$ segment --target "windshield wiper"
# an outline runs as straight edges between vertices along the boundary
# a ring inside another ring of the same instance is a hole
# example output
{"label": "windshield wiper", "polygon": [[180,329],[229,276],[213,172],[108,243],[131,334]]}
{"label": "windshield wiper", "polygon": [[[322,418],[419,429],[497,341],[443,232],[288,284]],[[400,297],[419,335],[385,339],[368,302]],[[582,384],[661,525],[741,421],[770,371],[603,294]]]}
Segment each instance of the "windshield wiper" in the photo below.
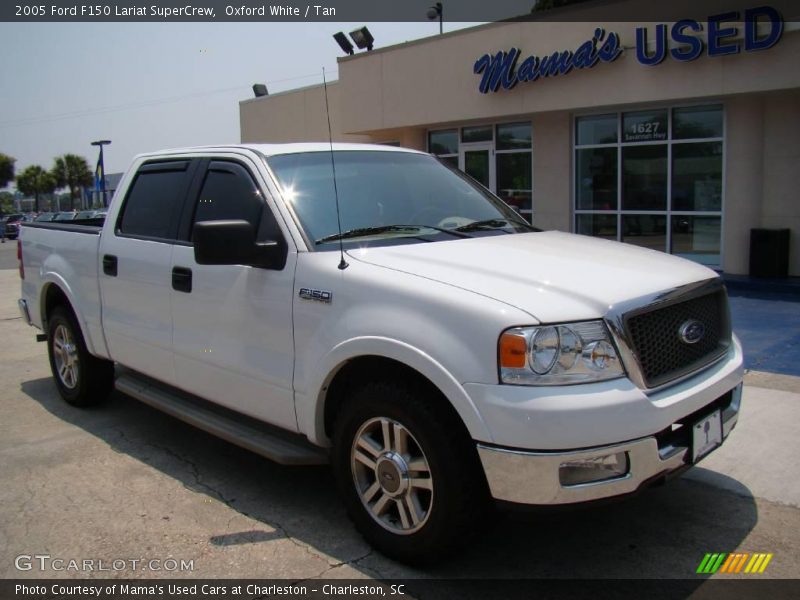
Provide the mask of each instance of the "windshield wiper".
{"label": "windshield wiper", "polygon": [[389,232],[416,232],[425,229],[432,229],[440,232],[449,234],[460,238],[471,237],[471,236],[453,229],[448,229],[430,225],[416,225],[395,224],[389,225],[357,228],[323,237],[315,240],[315,244],[321,244],[333,241],[363,237]]}
{"label": "windshield wiper", "polygon": [[532,231],[539,231],[528,223],[521,221],[498,218],[492,218],[494,219],[479,220],[456,228],[453,230],[460,232],[466,232],[490,229],[497,229],[505,227],[510,224],[523,226]]}

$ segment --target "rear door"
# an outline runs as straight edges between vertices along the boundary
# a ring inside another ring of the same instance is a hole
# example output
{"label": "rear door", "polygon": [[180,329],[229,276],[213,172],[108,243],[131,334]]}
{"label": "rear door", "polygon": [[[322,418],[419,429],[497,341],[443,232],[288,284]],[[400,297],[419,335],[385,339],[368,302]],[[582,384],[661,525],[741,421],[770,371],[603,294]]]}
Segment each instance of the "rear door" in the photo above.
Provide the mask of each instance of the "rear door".
{"label": "rear door", "polygon": [[180,388],[238,411],[291,430],[297,430],[292,385],[293,360],[292,293],[297,250],[290,243],[286,265],[280,271],[242,265],[200,265],[196,263],[191,238],[195,222],[229,219],[243,219],[252,223],[258,233],[258,241],[276,240],[284,244],[290,239],[282,224],[276,219],[263,183],[254,164],[243,157],[207,159],[202,166],[182,220],[180,238],[172,254],[172,270],[184,278],[171,291],[174,354],[176,381]]}
{"label": "rear door", "polygon": [[171,271],[172,253],[189,184],[198,165],[195,159],[149,161],[140,166],[129,188],[112,232],[107,226],[100,244],[100,288],[103,305],[103,329],[111,357],[117,362],[160,380],[173,383],[174,373],[172,352]]}

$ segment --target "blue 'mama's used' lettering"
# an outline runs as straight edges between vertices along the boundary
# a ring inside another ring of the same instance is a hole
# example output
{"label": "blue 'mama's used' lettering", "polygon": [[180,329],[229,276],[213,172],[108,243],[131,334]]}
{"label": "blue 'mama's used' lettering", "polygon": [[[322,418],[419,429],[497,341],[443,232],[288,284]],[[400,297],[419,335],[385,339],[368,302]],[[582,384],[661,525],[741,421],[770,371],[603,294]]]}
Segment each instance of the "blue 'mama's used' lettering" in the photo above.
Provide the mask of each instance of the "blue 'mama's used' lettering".
{"label": "blue 'mama's used' lettering", "polygon": [[[675,61],[691,61],[700,57],[706,48],[708,56],[721,56],[739,54],[742,45],[735,39],[739,32],[737,27],[725,24],[739,20],[739,12],[735,11],[708,17],[707,43],[698,34],[704,30],[700,22],[690,19],[681,20],[673,24],[670,30],[670,38],[676,47],[669,49],[669,54]],[[744,10],[744,50],[748,52],[768,49],[780,40],[783,30],[783,21],[779,13],[772,7],[764,6]],[[655,29],[654,49],[648,55],[648,30],[644,27],[636,28],[636,56],[639,63],[650,66],[660,64],[668,54],[667,25],[659,24]],[[768,24],[768,32],[759,38],[758,32],[759,21]]]}
{"label": "blue 'mama's used' lettering", "polygon": [[598,61],[611,62],[618,58],[622,51],[618,34],[611,32],[601,46],[597,47],[598,42],[602,41],[605,36],[604,29],[597,29],[592,39],[582,44],[574,51],[560,51],[540,58],[532,55],[524,59],[518,69],[516,65],[521,53],[518,48],[498,52],[494,55],[484,54],[474,63],[474,73],[482,75],[479,87],[480,93],[496,92],[501,88],[508,90],[513,89],[519,82],[531,82],[541,78],[567,74],[574,69],[584,69],[593,67]]}

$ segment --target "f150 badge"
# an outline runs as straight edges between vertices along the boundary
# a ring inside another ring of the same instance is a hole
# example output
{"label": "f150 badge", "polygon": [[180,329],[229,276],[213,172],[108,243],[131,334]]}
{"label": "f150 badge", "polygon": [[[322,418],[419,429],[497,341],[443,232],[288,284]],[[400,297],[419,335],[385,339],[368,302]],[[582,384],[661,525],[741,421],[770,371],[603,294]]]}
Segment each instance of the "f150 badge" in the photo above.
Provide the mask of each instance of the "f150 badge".
{"label": "f150 badge", "polygon": [[332,293],[329,291],[306,288],[300,288],[299,293],[300,298],[308,300],[313,300],[326,303],[331,303],[332,299]]}

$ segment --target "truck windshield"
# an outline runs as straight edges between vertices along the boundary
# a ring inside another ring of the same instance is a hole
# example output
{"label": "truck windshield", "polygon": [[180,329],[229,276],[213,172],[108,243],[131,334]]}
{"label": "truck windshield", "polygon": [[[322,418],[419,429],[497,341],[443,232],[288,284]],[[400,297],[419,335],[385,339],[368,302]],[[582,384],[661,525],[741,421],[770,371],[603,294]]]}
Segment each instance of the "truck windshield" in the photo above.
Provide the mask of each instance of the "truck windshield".
{"label": "truck windshield", "polygon": [[504,235],[535,230],[520,215],[486,190],[459,172],[448,167],[430,155],[387,151],[338,150],[334,154],[341,223],[341,230],[337,222],[331,154],[327,152],[311,152],[279,155],[267,158],[267,162],[282,188],[284,198],[291,206],[307,235],[317,249],[324,250],[338,246],[339,240],[348,245],[379,245],[428,242],[486,235]]}

